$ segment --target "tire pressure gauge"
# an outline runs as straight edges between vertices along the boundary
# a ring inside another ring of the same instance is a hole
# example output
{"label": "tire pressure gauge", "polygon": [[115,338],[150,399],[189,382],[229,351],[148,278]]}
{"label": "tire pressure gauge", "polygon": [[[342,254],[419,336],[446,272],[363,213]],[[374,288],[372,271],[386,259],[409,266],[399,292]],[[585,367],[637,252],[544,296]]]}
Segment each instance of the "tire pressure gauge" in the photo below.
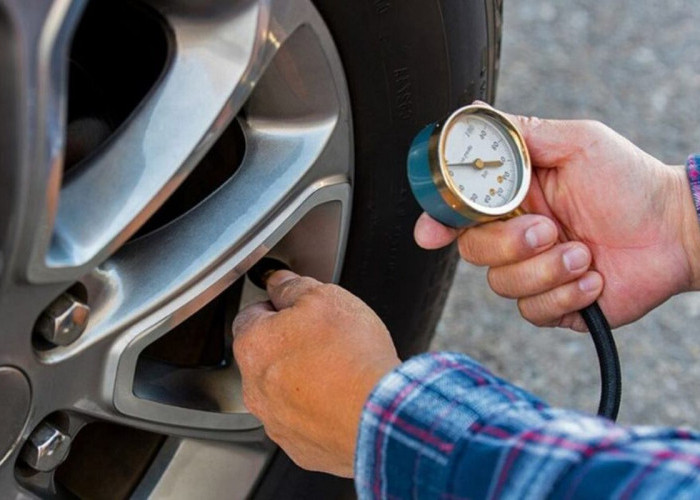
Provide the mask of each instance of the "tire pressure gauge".
{"label": "tire pressure gauge", "polygon": [[[446,225],[457,228],[463,228],[524,213],[520,207],[528,193],[532,174],[529,154],[524,140],[517,127],[503,114],[485,105],[470,105],[457,110],[443,122],[432,124],[422,130],[413,141],[408,157],[408,174],[410,186],[419,204],[430,216]],[[616,419],[620,403],[621,383],[620,366],[614,339],[606,318],[596,302],[579,311],[589,329],[598,354],[601,376],[601,395],[598,413],[612,420]]]}
{"label": "tire pressure gauge", "polygon": [[509,216],[516,212],[528,193],[531,177],[530,159],[525,142],[514,124],[503,114],[487,106],[479,105],[470,105],[457,110],[442,123],[432,124],[421,131],[413,142],[409,155],[408,164],[409,181],[415,196],[422,208],[434,218],[447,225],[454,227],[465,227]]}

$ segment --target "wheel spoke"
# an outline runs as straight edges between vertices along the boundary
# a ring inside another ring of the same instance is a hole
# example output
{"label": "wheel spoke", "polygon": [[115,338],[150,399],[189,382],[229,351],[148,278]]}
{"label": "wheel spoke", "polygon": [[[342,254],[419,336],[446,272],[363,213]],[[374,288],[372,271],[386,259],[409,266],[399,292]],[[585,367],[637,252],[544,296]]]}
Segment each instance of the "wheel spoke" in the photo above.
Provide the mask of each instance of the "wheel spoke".
{"label": "wheel spoke", "polygon": [[173,55],[161,80],[128,120],[98,152],[64,178],[51,242],[44,261],[36,263],[31,276],[36,280],[65,280],[69,274],[74,278],[103,260],[132,235],[178,186],[219,136],[247,100],[269,63],[291,34],[307,21],[308,8],[304,2],[283,2],[245,1],[241,2],[220,2],[215,13],[201,12],[186,4],[156,3],[173,32]]}
{"label": "wheel spoke", "polygon": [[2,81],[0,85],[0,104],[3,110],[3,123],[0,127],[0,143],[3,153],[0,159],[3,181],[0,185],[0,236],[7,255],[13,259],[3,262],[3,270],[17,269],[23,276],[36,252],[47,245],[57,205],[65,140],[65,125],[67,82],[67,62],[71,38],[87,0],[36,0],[29,9],[22,0],[0,0],[0,42],[7,57],[0,62]]}

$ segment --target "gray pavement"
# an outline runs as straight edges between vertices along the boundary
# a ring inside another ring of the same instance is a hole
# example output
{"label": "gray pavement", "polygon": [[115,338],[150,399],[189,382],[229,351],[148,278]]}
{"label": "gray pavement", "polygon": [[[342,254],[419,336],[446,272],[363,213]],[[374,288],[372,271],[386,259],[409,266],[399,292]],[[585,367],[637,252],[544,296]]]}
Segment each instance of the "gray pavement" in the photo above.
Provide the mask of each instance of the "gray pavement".
{"label": "gray pavement", "polygon": [[[510,112],[557,118],[594,118],[606,123],[666,163],[681,164],[689,153],[700,152],[700,11],[694,0],[618,0],[612,3],[595,0],[506,0],[502,68],[497,106]],[[560,330],[534,328],[519,317],[515,302],[500,298],[488,290],[484,270],[461,263],[432,348],[465,352],[488,365],[492,370],[556,404],[592,411],[597,407],[599,379],[594,349],[587,335]],[[700,294],[694,293],[674,298],[638,322],[615,331],[623,369],[623,397],[620,422],[700,427]]]}

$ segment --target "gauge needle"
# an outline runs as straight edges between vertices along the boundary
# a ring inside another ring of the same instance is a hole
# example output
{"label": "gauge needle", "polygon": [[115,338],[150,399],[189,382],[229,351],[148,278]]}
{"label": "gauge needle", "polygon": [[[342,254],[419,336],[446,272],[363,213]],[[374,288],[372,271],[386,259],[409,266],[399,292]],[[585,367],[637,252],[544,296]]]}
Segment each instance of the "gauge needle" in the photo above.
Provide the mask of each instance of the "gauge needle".
{"label": "gauge needle", "polygon": [[478,169],[482,169],[488,167],[499,167],[503,165],[503,162],[499,161],[484,161],[478,157],[474,162],[459,163],[455,163],[447,164],[448,167],[457,166],[472,166]]}

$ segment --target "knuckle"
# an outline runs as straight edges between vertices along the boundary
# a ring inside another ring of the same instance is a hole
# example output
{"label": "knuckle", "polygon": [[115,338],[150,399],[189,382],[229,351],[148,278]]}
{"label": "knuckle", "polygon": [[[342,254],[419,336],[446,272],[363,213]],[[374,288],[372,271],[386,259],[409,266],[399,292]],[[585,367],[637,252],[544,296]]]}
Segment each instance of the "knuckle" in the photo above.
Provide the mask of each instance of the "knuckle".
{"label": "knuckle", "polygon": [[256,349],[256,334],[250,335],[239,335],[234,338],[233,344],[234,354],[238,354],[244,357],[249,353]]}
{"label": "knuckle", "polygon": [[249,305],[238,312],[232,323],[231,328],[234,338],[247,336],[248,333],[259,328],[261,323],[265,322],[266,318],[261,313],[260,303],[257,304]]}
{"label": "knuckle", "polygon": [[285,380],[284,368],[279,362],[275,362],[268,366],[265,370],[263,376],[263,387],[269,387],[274,388],[279,387],[281,383]]}
{"label": "knuckle", "polygon": [[531,130],[536,130],[543,126],[544,120],[538,117],[534,116],[523,116],[521,118],[523,125],[527,128]]}
{"label": "knuckle", "polygon": [[538,327],[546,327],[555,326],[557,319],[559,315],[553,314],[551,308],[547,307],[545,301],[541,300],[538,296],[537,298],[522,299],[518,300],[518,308],[521,316],[532,324]]}
{"label": "knuckle", "polygon": [[585,119],[580,121],[580,125],[581,127],[590,131],[594,131],[597,130],[600,125],[602,125],[599,121],[592,119]]}
{"label": "knuckle", "polygon": [[317,283],[310,288],[306,289],[297,302],[297,305],[305,309],[305,314],[313,315],[322,314],[329,308],[329,305],[335,303],[340,292],[339,287],[329,284],[323,284]]}
{"label": "knuckle", "polygon": [[234,338],[233,349],[234,358],[235,358],[238,365],[241,370],[245,370],[247,367],[247,361],[249,350],[246,344],[248,343],[245,336],[241,336]]}
{"label": "knuckle", "polygon": [[251,319],[248,311],[244,309],[237,314],[233,321],[232,326],[232,332],[235,337],[239,336],[250,327],[251,323]]}
{"label": "knuckle", "polygon": [[579,317],[577,319],[573,320],[571,325],[570,328],[575,331],[578,332],[584,333],[588,332],[588,327],[584,321],[584,320]]}
{"label": "knuckle", "polygon": [[559,322],[557,326],[563,328],[567,328],[579,332],[583,332],[587,331],[587,327],[585,323],[579,314],[574,313],[570,313],[563,316]]}
{"label": "knuckle", "polygon": [[462,259],[468,262],[473,263],[474,260],[472,256],[473,248],[473,243],[466,231],[463,236],[458,239],[458,247],[459,253]]}
{"label": "knuckle", "polygon": [[518,259],[521,257],[521,253],[522,248],[518,239],[514,238],[512,235],[508,236],[504,235],[498,242],[498,244],[494,253],[496,252],[504,258],[510,261]]}
{"label": "knuckle", "polygon": [[487,274],[487,280],[492,290],[499,295],[506,298],[518,298],[544,292],[553,288],[562,280],[562,274],[558,267],[544,259],[536,258],[532,261],[526,261],[501,267],[491,267]]}
{"label": "knuckle", "polygon": [[602,138],[610,134],[612,131],[608,126],[601,122],[597,120],[583,120],[581,125],[582,127],[582,132],[589,137],[592,144],[599,142]]}
{"label": "knuckle", "polygon": [[499,296],[510,299],[517,298],[517,295],[508,286],[510,280],[506,277],[504,272],[498,268],[489,268],[487,275],[487,281],[491,289]]}
{"label": "knuckle", "polygon": [[295,278],[285,282],[280,285],[276,292],[278,296],[284,300],[286,300],[289,296],[293,294],[298,287],[300,282],[301,278]]}
{"label": "knuckle", "polygon": [[542,288],[547,288],[555,285],[561,280],[561,274],[558,267],[549,263],[543,263],[535,268],[532,272],[532,280],[538,282]]}
{"label": "knuckle", "polygon": [[258,339],[259,335],[243,335],[234,339],[233,346],[233,356],[240,371],[243,376],[251,376],[263,363],[266,358],[264,347]]}
{"label": "knuckle", "polygon": [[587,119],[582,121],[582,126],[586,129],[591,132],[598,133],[603,131],[607,131],[608,127],[600,121],[591,119]]}
{"label": "knuckle", "polygon": [[517,301],[517,305],[520,315],[529,322],[536,326],[543,326],[540,316],[534,314],[531,305],[531,301],[527,301],[523,299],[520,299]]}
{"label": "knuckle", "polygon": [[242,397],[244,405],[248,410],[251,413],[257,417],[261,420],[264,420],[262,414],[261,408],[259,404],[258,398],[254,397],[249,389],[244,388],[242,392]]}
{"label": "knuckle", "polygon": [[570,312],[574,309],[579,297],[578,295],[576,286],[564,286],[559,289],[554,300],[555,304],[554,305],[562,314]]}
{"label": "knuckle", "polygon": [[340,287],[333,284],[317,283],[311,286],[308,291],[309,295],[316,299],[320,299],[324,298],[328,296],[334,296],[338,295],[340,291]]}
{"label": "knuckle", "polygon": [[320,285],[315,279],[308,277],[298,277],[283,283],[278,292],[279,296],[286,300],[291,296],[301,297],[308,294],[313,291],[316,287]]}
{"label": "knuckle", "polygon": [[460,255],[465,261],[475,265],[484,265],[486,261],[483,249],[478,238],[471,232],[468,229],[458,240],[458,247]]}
{"label": "knuckle", "polygon": [[306,288],[311,289],[324,285],[313,278],[306,276],[299,278],[299,282],[300,286],[304,286]]}

